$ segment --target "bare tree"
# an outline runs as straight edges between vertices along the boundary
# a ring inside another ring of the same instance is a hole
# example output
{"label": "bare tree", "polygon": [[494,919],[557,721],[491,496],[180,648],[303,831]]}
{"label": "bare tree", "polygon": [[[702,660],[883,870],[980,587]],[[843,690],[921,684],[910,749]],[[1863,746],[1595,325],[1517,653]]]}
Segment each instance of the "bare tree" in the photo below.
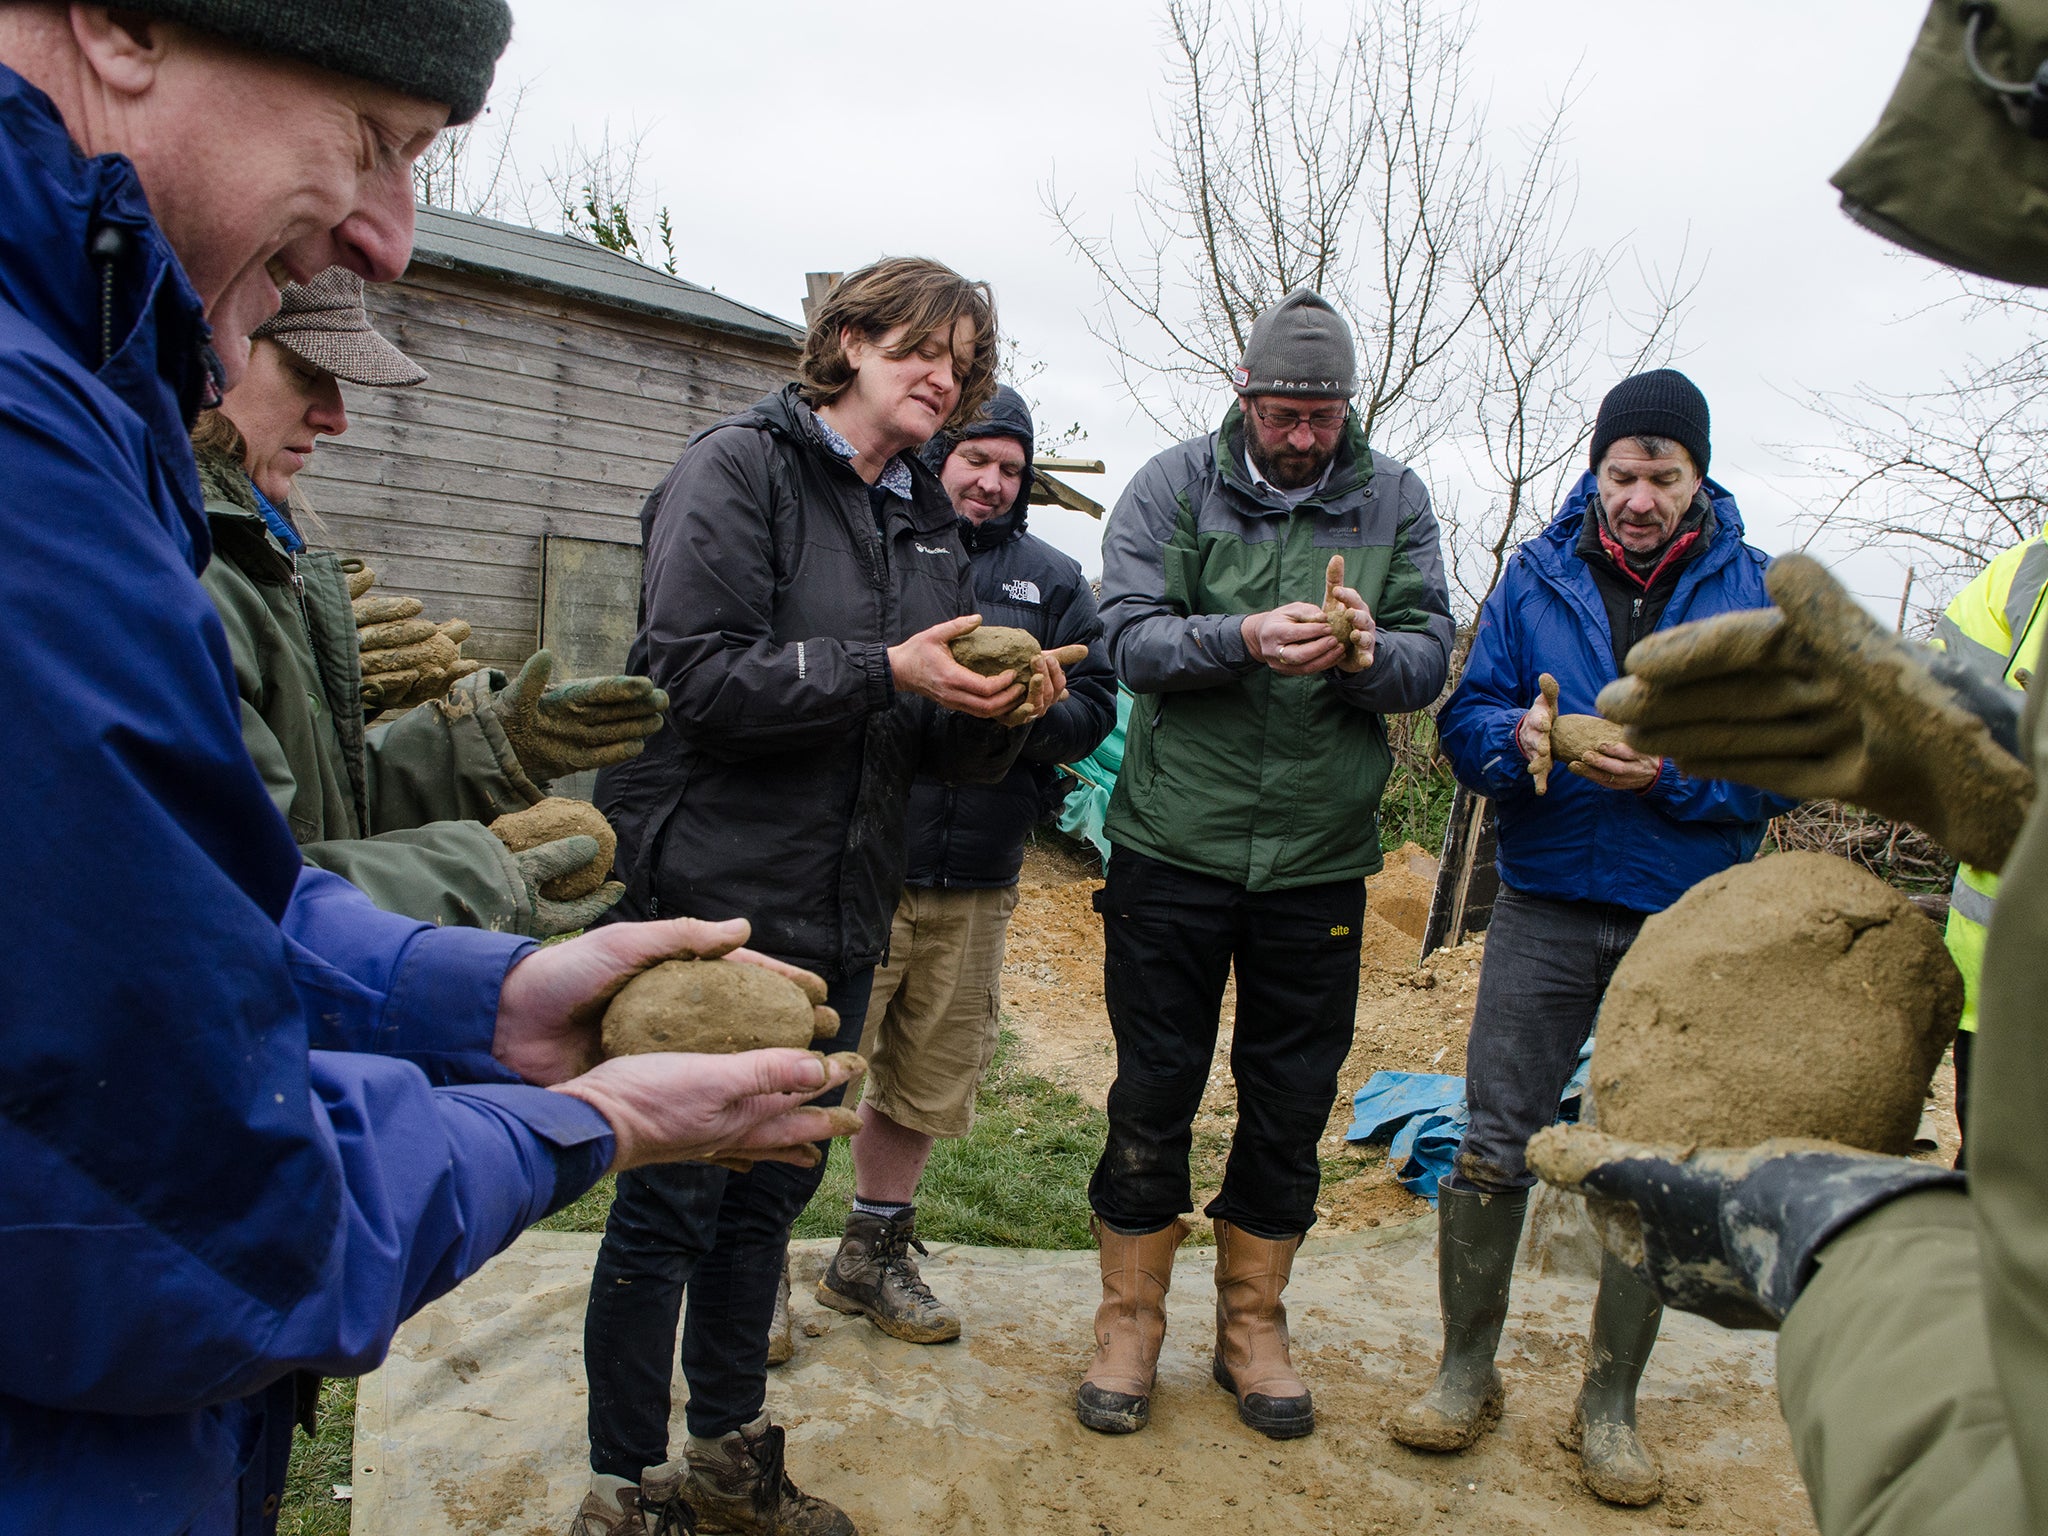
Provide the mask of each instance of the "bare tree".
{"label": "bare tree", "polygon": [[641,160],[649,129],[636,127],[615,140],[609,120],[605,121],[595,145],[586,145],[575,132],[542,174],[563,232],[673,274],[677,271],[674,232],[668,208],[642,183]]}
{"label": "bare tree", "polygon": [[1919,628],[1927,627],[1952,595],[2002,550],[2040,532],[2048,518],[2048,464],[2040,450],[2048,435],[2048,302],[2035,292],[1959,278],[1954,302],[1964,304],[1973,323],[2001,321],[2023,333],[2018,345],[2000,357],[1974,359],[1930,388],[1892,393],[1870,389],[1811,392],[1806,402],[1831,431],[1828,440],[1793,450],[1831,487],[1819,510],[1799,520],[1807,544],[1826,537],[1839,546],[1889,549],[1909,568],[1922,599],[1916,607]]}
{"label": "bare tree", "polygon": [[492,218],[524,216],[527,197],[513,148],[519,116],[529,87],[523,80],[513,87],[508,100],[491,102],[479,116],[466,124],[443,131],[413,165],[413,177],[417,203]]}
{"label": "bare tree", "polygon": [[1481,510],[1468,515],[1454,498],[1440,505],[1453,581],[1475,612],[1496,585],[1515,546],[1539,532],[1582,467],[1579,460],[1592,430],[1592,400],[1596,389],[1672,356],[1685,311],[1700,279],[1682,247],[1671,275],[1637,266],[1640,302],[1626,309],[1618,298],[1619,248],[1585,248],[1572,241],[1572,178],[1558,155],[1566,112],[1560,106],[1542,126],[1520,171],[1498,176],[1480,238],[1484,244],[1474,291],[1479,314],[1461,375],[1471,406],[1464,433],[1479,450]]}
{"label": "bare tree", "polygon": [[1299,284],[1316,288],[1347,314],[1360,345],[1360,415],[1371,438],[1412,457],[1443,436],[1457,413],[1447,384],[1458,344],[1476,310],[1470,234],[1488,192],[1478,113],[1468,105],[1470,8],[1439,9],[1425,0],[1366,0],[1334,45],[1313,37],[1283,0],[1255,0],[1223,10],[1212,0],[1168,0],[1173,107],[1160,129],[1167,167],[1137,186],[1137,231],[1091,233],[1073,204],[1048,187],[1045,201],[1071,246],[1095,272],[1105,301],[1094,333],[1111,348],[1132,397],[1161,428],[1184,434],[1205,425],[1256,314]]}

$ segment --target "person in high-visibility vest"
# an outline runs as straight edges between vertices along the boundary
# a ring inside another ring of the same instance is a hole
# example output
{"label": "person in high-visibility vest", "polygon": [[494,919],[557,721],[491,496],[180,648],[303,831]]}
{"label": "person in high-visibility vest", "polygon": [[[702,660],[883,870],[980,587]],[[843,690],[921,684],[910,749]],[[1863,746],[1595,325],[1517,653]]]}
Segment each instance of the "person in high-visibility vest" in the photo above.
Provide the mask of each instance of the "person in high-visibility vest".
{"label": "person in high-visibility vest", "polygon": [[[2023,692],[2038,669],[2044,634],[2044,592],[2048,592],[2048,535],[2042,533],[2003,552],[1950,603],[1938,625],[1934,642],[1987,678]],[[1957,1118],[1965,1138],[1955,1161],[1958,1168],[1966,1166],[1970,1059],[1977,1026],[1978,989],[1987,930],[1997,898],[1998,873],[1966,864],[1958,866],[1944,938],[1964,981],[1966,1002],[1954,1048]]]}

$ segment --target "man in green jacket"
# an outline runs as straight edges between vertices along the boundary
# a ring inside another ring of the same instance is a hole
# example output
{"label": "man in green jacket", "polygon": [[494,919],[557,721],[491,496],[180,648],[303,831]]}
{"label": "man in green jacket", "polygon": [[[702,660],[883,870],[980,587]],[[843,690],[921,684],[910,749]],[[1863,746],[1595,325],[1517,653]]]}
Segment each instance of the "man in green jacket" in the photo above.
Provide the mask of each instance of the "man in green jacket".
{"label": "man in green jacket", "polygon": [[[321,435],[338,435],[348,427],[338,381],[387,388],[415,386],[427,375],[370,326],[359,276],[340,266],[284,290],[279,313],[254,333],[248,373],[195,433],[215,557],[201,576],[226,628],[240,692],[244,741],[309,863],[344,876],[387,910],[426,921],[546,937],[584,927],[609,907],[623,888],[614,882],[571,901],[544,897],[543,883],[587,867],[601,856],[596,839],[576,836],[514,854],[485,824],[542,800],[547,779],[630,757],[659,725],[665,701],[646,679],[620,677],[546,687],[550,658],[540,652],[514,684],[455,659],[468,626],[421,620],[418,600],[369,595],[360,563],[307,549],[290,510],[294,479]],[[418,704],[385,724],[366,728],[365,669],[387,702]]]}
{"label": "man in green jacket", "polygon": [[1312,1431],[1312,1399],[1290,1364],[1282,1294],[1295,1251],[1315,1217],[1319,1145],[1353,1036],[1365,878],[1382,867],[1376,812],[1391,765],[1383,715],[1428,706],[1446,681],[1453,632],[1434,516],[1419,476],[1371,448],[1350,409],[1357,369],[1349,327],[1323,298],[1302,287],[1256,319],[1221,430],[1166,450],[1137,474],[1105,532],[1102,616],[1117,677],[1137,696],[1105,832],[1114,849],[1096,906],[1105,919],[1105,997],[1119,1057],[1106,1147],[1090,1186],[1105,1289],[1096,1324],[1098,1351],[1076,1396],[1079,1421],[1102,1432],[1131,1432],[1146,1423],[1174,1251],[1188,1230],[1190,1128],[1211,1071],[1225,981],[1235,972],[1238,1003],[1231,1056],[1239,1113],[1221,1191],[1207,1208],[1217,1236],[1217,1382],[1236,1396],[1242,1421],[1275,1439]]}

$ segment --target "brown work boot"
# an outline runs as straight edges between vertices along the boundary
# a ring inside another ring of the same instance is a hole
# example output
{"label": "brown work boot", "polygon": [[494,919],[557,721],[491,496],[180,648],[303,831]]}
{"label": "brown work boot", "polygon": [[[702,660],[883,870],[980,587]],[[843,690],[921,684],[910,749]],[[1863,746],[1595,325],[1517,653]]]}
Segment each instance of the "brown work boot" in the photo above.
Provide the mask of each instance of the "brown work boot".
{"label": "brown work boot", "polygon": [[801,1493],[784,1472],[784,1431],[764,1414],[756,1421],[705,1446],[693,1436],[686,1448],[676,1501],[695,1513],[694,1530],[703,1533],[740,1533],[744,1536],[857,1536],[857,1529],[843,1511],[829,1502]]}
{"label": "brown work boot", "polygon": [[1282,1297],[1302,1235],[1273,1239],[1257,1237],[1221,1219],[1214,1221],[1216,1240],[1217,1335],[1212,1374],[1218,1384],[1235,1395],[1242,1422],[1273,1439],[1305,1436],[1315,1428],[1312,1396],[1291,1365],[1286,1314]]}
{"label": "brown work boot", "polygon": [[696,1528],[689,1508],[676,1497],[677,1478],[667,1479],[666,1491],[649,1498],[650,1488],[619,1477],[596,1474],[569,1529],[569,1536],[692,1536]]}
{"label": "brown work boot", "polygon": [[1175,1251],[1191,1229],[1180,1219],[1152,1233],[1133,1235],[1118,1233],[1095,1218],[1091,1220],[1099,1245],[1103,1295],[1095,1317],[1096,1354],[1076,1394],[1076,1414],[1081,1425],[1105,1433],[1131,1433],[1145,1426],[1166,1326],[1164,1303],[1169,1287]]}
{"label": "brown work boot", "polygon": [[957,1339],[962,1331],[959,1317],[932,1294],[909,1251],[928,1253],[915,1234],[915,1207],[906,1208],[891,1219],[856,1211],[850,1212],[841,1245],[815,1290],[818,1302],[844,1314],[865,1315],[890,1336],[924,1345]]}
{"label": "brown work boot", "polygon": [[795,1351],[790,1305],[791,1283],[787,1259],[778,1280],[776,1299],[768,1340],[767,1365],[772,1368],[784,1364],[792,1358]]}

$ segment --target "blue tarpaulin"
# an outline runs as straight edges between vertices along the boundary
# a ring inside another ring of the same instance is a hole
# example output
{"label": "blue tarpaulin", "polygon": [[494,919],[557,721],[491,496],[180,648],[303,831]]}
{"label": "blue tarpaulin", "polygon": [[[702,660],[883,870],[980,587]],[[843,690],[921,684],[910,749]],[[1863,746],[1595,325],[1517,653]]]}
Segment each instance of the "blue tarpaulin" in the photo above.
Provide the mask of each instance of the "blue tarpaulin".
{"label": "blue tarpaulin", "polygon": [[[1454,1156],[1469,1125],[1464,1077],[1446,1074],[1376,1071],[1354,1097],[1355,1118],[1345,1137],[1351,1143],[1388,1142],[1390,1159],[1403,1186],[1435,1203],[1438,1179],[1450,1175]],[[1589,1038],[1561,1102],[1559,1119],[1575,1121],[1589,1072],[1592,1043]]]}

